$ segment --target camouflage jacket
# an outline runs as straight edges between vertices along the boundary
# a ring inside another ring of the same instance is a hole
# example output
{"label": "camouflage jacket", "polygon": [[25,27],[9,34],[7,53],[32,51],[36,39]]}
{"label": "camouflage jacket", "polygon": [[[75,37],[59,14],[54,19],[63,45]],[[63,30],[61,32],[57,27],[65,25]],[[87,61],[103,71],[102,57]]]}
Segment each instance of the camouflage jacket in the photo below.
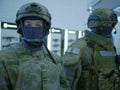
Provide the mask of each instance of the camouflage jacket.
{"label": "camouflage jacket", "polygon": [[53,58],[54,57],[56,64],[54,63],[53,62],[46,51],[44,47],[43,48],[42,50],[34,52],[32,52],[29,50],[25,48],[20,44],[14,44],[7,48],[8,49],[2,50],[0,52],[0,90],[68,90],[68,86],[67,84],[66,77],[63,70],[63,63],[61,59],[58,55],[52,53]]}
{"label": "camouflage jacket", "polygon": [[65,65],[65,69],[67,77],[67,81],[68,80],[71,87],[71,90],[120,90],[120,79],[118,75],[118,68],[116,64],[116,54],[113,43],[108,39],[104,37],[97,35],[93,35],[92,33],[92,35],[88,37],[84,37],[79,39],[72,44],[68,49],[63,57],[63,58]]}

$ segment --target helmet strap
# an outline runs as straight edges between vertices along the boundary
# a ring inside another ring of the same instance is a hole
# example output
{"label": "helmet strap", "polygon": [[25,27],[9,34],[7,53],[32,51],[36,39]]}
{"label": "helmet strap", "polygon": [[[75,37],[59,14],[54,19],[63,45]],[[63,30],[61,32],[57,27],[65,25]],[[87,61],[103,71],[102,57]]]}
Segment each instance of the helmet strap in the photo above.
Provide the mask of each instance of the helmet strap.
{"label": "helmet strap", "polygon": [[23,27],[23,23],[21,19],[19,25],[18,23],[18,28],[17,33],[21,34],[22,38],[23,36],[23,32],[22,31]]}
{"label": "helmet strap", "polygon": [[46,37],[49,33],[49,30],[50,28],[45,21],[44,26],[44,34]]}

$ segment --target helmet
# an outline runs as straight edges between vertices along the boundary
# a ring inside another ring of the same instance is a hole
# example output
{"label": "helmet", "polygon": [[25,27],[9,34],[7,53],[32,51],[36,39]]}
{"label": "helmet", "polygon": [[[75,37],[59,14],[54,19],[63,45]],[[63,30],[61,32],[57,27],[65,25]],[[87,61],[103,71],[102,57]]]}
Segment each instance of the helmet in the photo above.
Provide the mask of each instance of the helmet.
{"label": "helmet", "polygon": [[118,21],[117,19],[117,15],[110,9],[106,8],[100,8],[93,10],[93,11],[88,18],[88,20],[87,24],[88,28],[100,27],[104,25],[104,26],[108,25],[106,26],[110,26],[114,27]]}
{"label": "helmet", "polygon": [[[47,26],[47,29],[49,29],[51,25],[51,15],[46,7],[40,4],[34,2],[32,3],[28,3],[24,5],[17,11],[16,18],[16,23],[18,27],[18,31],[20,27],[19,24],[20,24],[20,20],[21,20],[25,17],[29,16],[33,16],[38,17],[44,20]],[[19,31],[18,32],[19,34]]]}

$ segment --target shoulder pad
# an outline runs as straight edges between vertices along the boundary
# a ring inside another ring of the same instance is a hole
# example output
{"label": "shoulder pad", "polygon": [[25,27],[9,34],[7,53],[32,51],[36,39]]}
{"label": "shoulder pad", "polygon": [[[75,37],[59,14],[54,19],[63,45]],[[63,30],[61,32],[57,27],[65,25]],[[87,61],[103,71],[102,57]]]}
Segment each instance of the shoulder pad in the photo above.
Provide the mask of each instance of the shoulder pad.
{"label": "shoulder pad", "polygon": [[22,49],[20,44],[11,44],[10,46],[0,51],[0,59],[8,60],[14,58],[18,58],[18,54],[17,56],[18,52],[23,52],[23,47]]}
{"label": "shoulder pad", "polygon": [[72,43],[74,44],[71,44],[71,47],[74,47],[82,49],[83,48],[87,46],[86,39],[85,38],[81,38],[79,39]]}
{"label": "shoulder pad", "polygon": [[64,56],[63,55],[64,64],[67,65],[72,65],[77,63],[80,59],[80,58],[82,55],[87,45],[87,44],[85,39],[81,38],[82,39],[79,39],[72,44],[67,50]]}
{"label": "shoulder pad", "polygon": [[7,58],[5,59],[10,58],[16,57],[16,54],[14,50],[11,46],[10,46],[6,48],[1,50],[0,53],[0,58]]}

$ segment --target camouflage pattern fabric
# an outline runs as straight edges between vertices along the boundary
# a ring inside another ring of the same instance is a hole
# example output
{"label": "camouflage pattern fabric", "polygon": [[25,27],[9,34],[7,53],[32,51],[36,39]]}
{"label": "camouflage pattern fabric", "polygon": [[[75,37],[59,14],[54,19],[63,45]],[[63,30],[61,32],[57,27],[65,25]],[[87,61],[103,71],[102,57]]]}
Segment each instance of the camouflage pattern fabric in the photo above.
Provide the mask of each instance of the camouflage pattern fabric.
{"label": "camouflage pattern fabric", "polygon": [[31,51],[22,47],[21,44],[16,44],[14,45],[13,45],[7,49],[0,52],[0,90],[68,90],[68,86],[67,84],[66,77],[63,71],[63,63],[60,57],[55,54],[52,53],[53,56],[57,64],[54,64],[50,58],[49,57],[46,51],[43,46],[43,50],[35,52],[31,52]]}
{"label": "camouflage pattern fabric", "polygon": [[92,13],[90,13],[87,24],[88,28],[97,27],[99,27],[103,25],[113,26],[114,27],[118,21],[117,18],[116,14],[111,10],[113,9],[103,8],[98,8],[94,10],[93,9]]}
{"label": "camouflage pattern fabric", "polygon": [[113,43],[109,43],[105,44],[107,45],[112,47],[106,49],[107,46],[102,46],[101,43],[103,44],[103,42],[99,42],[106,40],[107,39],[102,39],[106,37],[104,37],[98,42],[96,37],[92,36],[92,38],[96,38],[94,41],[92,41],[87,37],[82,38],[74,42],[66,52],[63,58],[65,65],[65,69],[67,77],[67,81],[68,80],[71,87],[71,90],[120,90],[120,78],[118,75],[118,68],[116,65],[116,54],[114,50],[114,45],[108,45]]}

